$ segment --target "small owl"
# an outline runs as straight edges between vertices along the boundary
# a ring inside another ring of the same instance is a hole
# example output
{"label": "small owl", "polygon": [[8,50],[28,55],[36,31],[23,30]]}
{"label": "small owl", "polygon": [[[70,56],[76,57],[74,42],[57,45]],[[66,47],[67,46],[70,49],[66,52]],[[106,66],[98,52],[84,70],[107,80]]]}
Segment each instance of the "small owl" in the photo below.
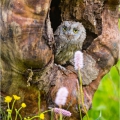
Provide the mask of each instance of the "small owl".
{"label": "small owl", "polygon": [[64,65],[68,63],[70,63],[70,59],[72,59],[74,55],[74,52],[78,50],[81,50],[82,48],[83,43],[86,37],[86,31],[84,27],[80,22],[68,21],[63,21],[59,27],[58,25],[58,27],[54,34],[56,46],[55,61],[57,64]]}

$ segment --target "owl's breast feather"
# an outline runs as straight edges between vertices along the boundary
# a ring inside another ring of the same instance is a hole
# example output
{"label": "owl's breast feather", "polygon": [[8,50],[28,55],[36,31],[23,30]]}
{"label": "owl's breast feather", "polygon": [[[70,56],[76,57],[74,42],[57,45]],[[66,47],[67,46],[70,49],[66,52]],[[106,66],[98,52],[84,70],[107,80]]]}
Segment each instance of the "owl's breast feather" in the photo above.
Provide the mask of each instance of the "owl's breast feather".
{"label": "owl's breast feather", "polygon": [[75,51],[79,49],[77,45],[73,44],[75,45],[67,44],[66,44],[64,45],[58,46],[57,53],[56,51],[55,57],[55,61],[58,65],[59,64],[63,65],[70,61],[70,59],[72,59],[74,55]]}

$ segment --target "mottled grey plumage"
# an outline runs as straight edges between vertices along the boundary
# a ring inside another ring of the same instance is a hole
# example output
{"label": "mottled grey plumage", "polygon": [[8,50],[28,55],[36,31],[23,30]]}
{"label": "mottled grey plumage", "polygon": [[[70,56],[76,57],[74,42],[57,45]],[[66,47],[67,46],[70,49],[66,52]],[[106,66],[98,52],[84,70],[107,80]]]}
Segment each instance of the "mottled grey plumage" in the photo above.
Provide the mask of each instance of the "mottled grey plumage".
{"label": "mottled grey plumage", "polygon": [[73,58],[74,52],[78,50],[81,50],[82,48],[83,43],[86,37],[86,32],[84,27],[81,23],[72,21],[63,21],[59,27],[58,25],[58,27],[54,34],[56,46],[55,61],[56,63],[61,65],[65,64],[70,61],[71,58]]}

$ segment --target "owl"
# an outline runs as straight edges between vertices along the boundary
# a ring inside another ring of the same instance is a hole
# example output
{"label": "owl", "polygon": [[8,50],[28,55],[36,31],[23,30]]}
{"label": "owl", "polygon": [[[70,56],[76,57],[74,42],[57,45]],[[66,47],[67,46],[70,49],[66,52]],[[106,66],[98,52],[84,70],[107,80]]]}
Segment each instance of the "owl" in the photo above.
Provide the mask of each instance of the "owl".
{"label": "owl", "polygon": [[60,26],[59,25],[57,29],[54,33],[55,42],[56,46],[55,53],[55,63],[62,65],[64,65],[70,63],[70,60],[73,58],[75,51],[83,49],[82,48],[82,46],[84,41],[86,37],[86,31],[83,25],[81,24],[83,23],[71,21],[63,21]]}

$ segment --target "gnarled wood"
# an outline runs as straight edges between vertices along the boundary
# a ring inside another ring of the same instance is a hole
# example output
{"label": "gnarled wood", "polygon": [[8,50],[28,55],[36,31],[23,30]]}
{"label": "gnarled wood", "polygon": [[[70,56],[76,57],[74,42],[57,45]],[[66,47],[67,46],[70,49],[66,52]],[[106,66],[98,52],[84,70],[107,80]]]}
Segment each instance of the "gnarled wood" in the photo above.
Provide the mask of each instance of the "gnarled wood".
{"label": "gnarled wood", "polygon": [[[72,113],[72,117],[69,119],[78,119],[79,114],[76,105],[77,107],[77,83],[78,81],[76,71],[74,70],[74,66],[68,65],[67,64],[66,69],[62,69],[54,63],[54,39],[48,15],[48,13],[50,6],[50,0],[19,0],[17,1],[13,0],[9,1],[5,0],[0,1],[1,9],[0,15],[1,19],[0,23],[1,47],[2,81],[2,86],[1,90],[3,95],[8,95],[16,94],[22,97],[20,103],[24,101],[27,105],[27,107],[22,115],[27,116],[38,112],[37,99],[39,91],[41,91],[41,105],[42,103],[41,109],[43,110],[48,109],[48,106],[55,106],[54,101],[56,93],[61,86],[65,86],[69,89],[69,94],[65,108],[69,107],[68,111],[69,109]],[[90,56],[93,64],[90,70],[89,67],[89,63],[86,62],[85,69],[83,69],[83,73],[90,73],[85,71],[89,69],[91,74],[86,74],[86,79],[93,79],[86,86],[83,86],[84,94],[84,101],[87,109],[91,108],[92,98],[97,88],[101,79],[109,70],[111,66],[115,64],[118,59],[118,54],[119,50],[118,45],[120,38],[118,27],[118,19],[114,13],[117,3],[114,5],[114,9],[111,9],[110,4],[110,0],[105,3],[105,1],[101,0],[94,1],[88,0],[81,1],[77,0],[70,1],[70,0],[61,1],[60,3],[61,17],[62,20],[73,20],[82,22],[87,30],[88,37],[86,40],[84,49],[85,61],[89,61]],[[95,69],[96,73],[94,79],[92,75]],[[29,87],[27,87],[27,83],[31,83]],[[54,8],[50,11],[54,13]],[[45,98],[47,95],[47,101]],[[82,78],[85,79],[85,77]]]}

